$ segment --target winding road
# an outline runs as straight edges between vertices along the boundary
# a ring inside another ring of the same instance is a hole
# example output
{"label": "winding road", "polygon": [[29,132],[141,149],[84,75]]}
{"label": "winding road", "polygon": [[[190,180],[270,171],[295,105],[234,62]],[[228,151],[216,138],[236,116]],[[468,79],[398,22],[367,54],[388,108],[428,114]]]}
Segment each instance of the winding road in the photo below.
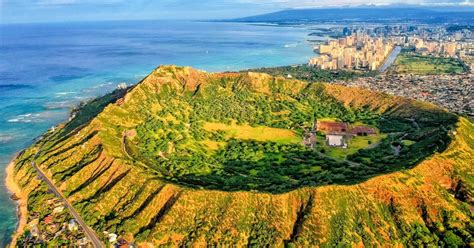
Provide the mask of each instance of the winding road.
{"label": "winding road", "polygon": [[77,222],[82,228],[86,237],[90,240],[92,245],[97,248],[105,248],[105,246],[102,242],[98,236],[85,222],[80,215],[62,193],[54,184],[38,165],[37,166],[35,161],[39,155],[41,150],[41,146],[38,151],[37,151],[31,164],[34,169],[35,169],[37,173],[39,178],[46,183],[51,191],[58,197],[62,200],[64,205],[68,208],[69,211],[76,220]]}

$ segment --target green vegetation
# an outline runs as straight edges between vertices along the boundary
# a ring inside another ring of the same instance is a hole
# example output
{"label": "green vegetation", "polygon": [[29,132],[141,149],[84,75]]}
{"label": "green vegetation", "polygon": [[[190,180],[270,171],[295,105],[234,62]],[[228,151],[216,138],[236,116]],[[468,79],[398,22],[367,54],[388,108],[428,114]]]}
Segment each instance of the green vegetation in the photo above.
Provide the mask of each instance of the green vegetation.
{"label": "green vegetation", "polygon": [[[466,226],[460,226],[453,223],[458,223],[458,221],[452,212],[443,209],[440,211],[442,217],[440,221],[432,222],[426,218],[426,225],[416,223],[411,230],[410,237],[407,241],[408,244],[412,246],[428,246],[436,244],[440,247],[467,247],[474,242],[474,238],[472,234],[474,230],[474,225],[471,223]],[[426,215],[426,208],[424,212]]]}
{"label": "green vegetation", "polygon": [[340,71],[326,70],[320,69],[314,66],[306,65],[297,65],[293,66],[287,66],[277,67],[263,68],[248,70],[253,72],[266,73],[273,76],[284,77],[288,77],[288,75],[295,79],[311,82],[330,82],[334,81],[341,80],[347,81],[359,77],[364,77],[375,76],[378,72],[359,72],[339,70]]}
{"label": "green vegetation", "polygon": [[[48,216],[51,209],[47,203],[52,197],[38,180],[31,166],[31,160],[41,146],[36,162],[50,176],[87,223],[104,240],[108,239],[104,231],[117,234],[119,238],[140,246],[196,247],[209,246],[213,247],[276,246],[300,247],[372,246],[376,247],[453,246],[466,247],[473,243],[474,219],[471,211],[473,186],[472,174],[474,143],[472,135],[474,125],[467,120],[446,112],[432,105],[354,88],[289,80],[256,73],[224,73],[210,74],[186,68],[167,66],[159,68],[126,94],[123,101],[109,104],[100,111],[83,111],[78,113],[75,128],[60,128],[47,134],[36,144],[22,153],[16,161],[15,178],[28,197],[29,219]],[[316,120],[337,120],[376,127],[380,135],[355,137],[346,151],[333,148],[311,150],[301,145],[301,136]],[[20,239],[22,245],[29,246],[27,229]],[[72,244],[59,241],[56,246]]]}
{"label": "green vegetation", "polygon": [[350,139],[348,143],[348,148],[331,147],[327,145],[324,135],[317,135],[317,149],[334,158],[341,159],[346,159],[348,155],[351,155],[362,149],[368,149],[377,146],[382,139],[386,138],[387,134],[376,134],[378,135],[360,136],[356,136]]}
{"label": "green vegetation", "polygon": [[82,125],[84,125],[95,117],[109,104],[124,96],[127,92],[126,88],[121,90],[115,90],[112,92],[101,97],[96,98],[87,102],[83,102],[77,107],[71,111],[71,116],[75,117],[65,126],[64,131],[66,133],[75,129]]}
{"label": "green vegetation", "polygon": [[401,140],[402,144],[407,147],[409,147],[411,145],[417,143],[415,141],[409,140]]}
{"label": "green vegetation", "polygon": [[217,131],[224,134],[225,139],[232,138],[244,140],[269,141],[279,143],[297,143],[301,142],[301,137],[300,137],[292,131],[290,130],[279,128],[272,128],[261,126],[254,127],[246,125],[239,125],[231,124],[229,125],[221,123],[204,123],[203,130],[212,132]]}
{"label": "green vegetation", "polygon": [[[387,138],[383,139],[379,145],[372,149],[366,149],[360,150],[356,153],[349,156],[348,159],[356,162],[360,162],[369,166],[376,165],[380,165],[389,170],[398,170],[404,167],[409,167],[415,165],[428,156],[437,151],[444,151],[450,142],[450,137],[443,131],[446,127],[454,124],[456,119],[448,115],[434,116],[430,119],[417,122],[399,118],[381,119],[378,126],[382,132],[391,133]],[[410,139],[410,142],[405,141]]]}
{"label": "green vegetation", "polygon": [[[378,115],[366,111],[350,110],[325,93],[321,85],[314,84],[300,92],[290,93],[286,99],[276,99],[263,94],[259,94],[247,84],[242,84],[238,89],[232,82],[223,80],[217,83],[212,82],[192,94],[178,94],[165,90],[166,96],[149,102],[150,106],[160,106],[157,113],[143,113],[148,116],[147,121],[137,127],[137,139],[133,142],[127,142],[131,150],[135,150],[134,159],[144,161],[151,168],[155,168],[163,178],[172,182],[191,187],[231,190],[256,190],[274,192],[283,192],[300,186],[319,185],[337,182],[342,183],[350,181],[351,169],[343,163],[319,156],[317,152],[311,151],[298,144],[302,141],[296,133],[301,133],[304,127],[311,127],[314,117],[333,117],[344,120],[371,120]],[[282,82],[271,82],[271,90],[282,92]],[[214,152],[208,153],[209,146],[214,146]]]}
{"label": "green vegetation", "polygon": [[[255,84],[243,75],[234,78],[211,79],[190,91],[178,92],[164,84],[160,93],[141,103],[154,108],[137,108],[146,121],[136,126],[137,138],[127,139],[125,146],[133,160],[142,162],[164,180],[189,187],[228,190],[255,190],[274,193],[286,192],[300,187],[330,184],[354,184],[376,175],[413,166],[435,151],[442,151],[449,142],[446,130],[451,128],[457,119],[450,114],[441,112],[426,116],[422,130],[410,121],[371,110],[367,107],[348,107],[329,94],[321,84],[297,84],[291,87],[285,80],[263,77]],[[330,148],[320,139],[315,151],[301,146],[301,134],[312,126],[315,119],[336,119],[352,123],[367,123],[378,127],[384,134],[364,137],[356,137],[350,142],[349,149]],[[420,141],[407,148],[403,147],[402,139]]]}
{"label": "green vegetation", "polygon": [[447,58],[427,56],[423,56],[405,52],[399,55],[396,60],[394,66],[393,71],[397,73],[427,74],[455,74],[464,73],[466,70],[464,64],[460,61],[456,59],[452,58]]}

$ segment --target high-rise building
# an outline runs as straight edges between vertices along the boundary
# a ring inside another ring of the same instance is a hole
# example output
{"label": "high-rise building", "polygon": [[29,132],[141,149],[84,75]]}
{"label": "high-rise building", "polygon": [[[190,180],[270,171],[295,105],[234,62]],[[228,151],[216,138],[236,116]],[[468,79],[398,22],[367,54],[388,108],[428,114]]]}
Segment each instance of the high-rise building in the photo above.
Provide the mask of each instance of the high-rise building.
{"label": "high-rise building", "polygon": [[444,47],[444,53],[449,56],[455,56],[456,54],[456,43],[454,42],[447,42],[449,43],[445,43],[443,49]]}

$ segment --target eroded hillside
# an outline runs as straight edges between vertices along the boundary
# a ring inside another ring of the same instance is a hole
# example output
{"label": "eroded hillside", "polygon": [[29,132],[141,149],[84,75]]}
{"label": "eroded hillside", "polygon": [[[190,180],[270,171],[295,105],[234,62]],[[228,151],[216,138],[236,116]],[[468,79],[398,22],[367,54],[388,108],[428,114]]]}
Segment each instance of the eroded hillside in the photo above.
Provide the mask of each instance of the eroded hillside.
{"label": "eroded hillside", "polygon": [[[118,234],[121,239],[141,245],[204,246],[225,245],[248,246],[332,246],[336,244],[354,246],[383,246],[437,244],[473,245],[472,207],[474,127],[468,120],[454,116],[432,105],[355,88],[301,82],[254,73],[224,73],[210,74],[189,68],[162,66],[125,94],[116,94],[106,99],[111,104],[96,104],[96,109],[104,109],[96,116],[96,111],[80,111],[72,122],[44,136],[38,143],[24,151],[16,160],[15,179],[28,196],[29,221],[39,219],[40,223],[49,214],[42,209],[44,198],[34,190],[39,182],[30,163],[33,159],[52,178],[89,225],[106,241],[105,231]],[[375,127],[385,134],[379,143],[358,151],[344,159],[334,159],[320,151],[313,151],[302,147],[300,140],[303,130],[310,127],[316,118],[335,118],[351,123],[361,122]],[[400,148],[395,154],[391,149],[396,146]],[[29,234],[25,233],[19,243]]]}

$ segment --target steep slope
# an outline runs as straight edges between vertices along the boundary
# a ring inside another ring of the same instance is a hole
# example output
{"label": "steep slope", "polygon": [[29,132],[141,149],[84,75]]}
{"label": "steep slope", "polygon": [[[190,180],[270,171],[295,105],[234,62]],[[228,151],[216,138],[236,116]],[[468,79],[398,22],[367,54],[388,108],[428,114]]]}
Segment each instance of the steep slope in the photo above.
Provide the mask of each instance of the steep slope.
{"label": "steep slope", "polygon": [[[79,112],[72,122],[57,130],[46,134],[38,143],[24,151],[16,160],[15,178],[28,197],[29,217],[42,216],[41,198],[34,194],[38,181],[30,164],[37,153],[36,163],[49,174],[90,226],[106,239],[105,231],[119,234],[121,238],[140,244],[194,246],[222,245],[251,246],[333,246],[337,244],[355,246],[446,244],[462,241],[465,245],[472,244],[473,226],[472,207],[474,127],[468,120],[456,117],[432,105],[355,88],[318,84],[312,84],[254,73],[224,73],[210,74],[188,68],[161,66],[123,96],[118,94],[108,100],[109,104],[95,118],[83,118],[87,111]],[[297,136],[317,118],[336,118],[346,121],[368,123],[391,135],[369,151],[363,150],[344,161],[335,161],[315,152],[305,150],[291,139],[292,135]],[[205,123],[215,128],[216,124],[242,128],[263,126],[291,132],[287,144],[264,140],[258,142],[236,137],[228,138],[226,133],[207,129]],[[409,139],[414,145],[402,147],[399,157],[387,153],[397,140]],[[248,157],[232,158],[234,148]],[[274,166],[266,169],[267,164]]]}

